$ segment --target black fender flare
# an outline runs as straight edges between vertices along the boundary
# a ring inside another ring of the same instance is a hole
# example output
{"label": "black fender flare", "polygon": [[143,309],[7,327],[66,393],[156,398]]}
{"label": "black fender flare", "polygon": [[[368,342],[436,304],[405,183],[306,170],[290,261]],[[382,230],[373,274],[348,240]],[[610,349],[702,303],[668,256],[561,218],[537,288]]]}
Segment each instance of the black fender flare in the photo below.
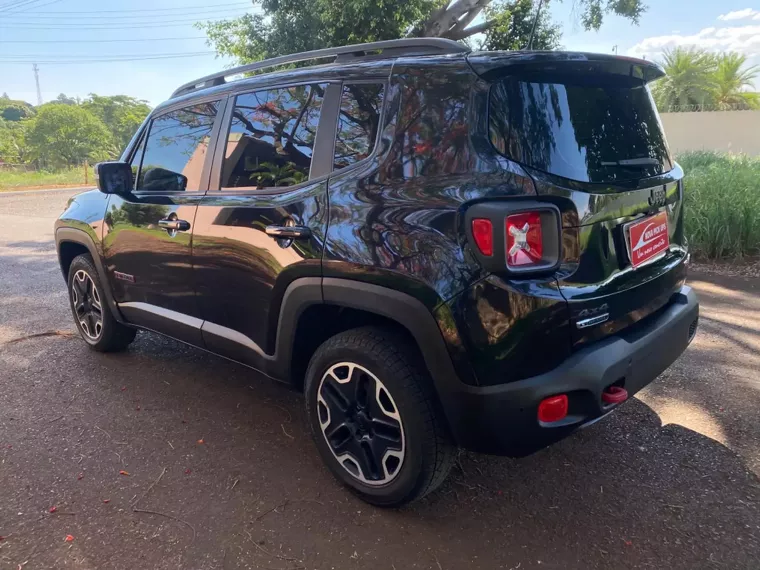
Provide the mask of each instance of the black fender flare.
{"label": "black fender flare", "polygon": [[407,294],[385,287],[364,282],[337,278],[300,278],[290,284],[283,298],[277,332],[276,352],[267,373],[278,378],[290,378],[294,339],[300,316],[310,305],[322,303],[366,311],[390,319],[406,329],[415,340],[433,381],[436,393],[448,421],[457,415],[456,395],[465,387],[457,374],[441,331],[431,311],[419,300]]}
{"label": "black fender flare", "polygon": [[[121,323],[125,323],[125,320],[121,314],[114,300],[110,282],[107,278],[107,274],[103,265],[103,260],[97,247],[91,236],[84,231],[76,228],[64,227],[58,227],[55,232],[55,236],[56,250],[61,268],[63,272],[63,266],[61,262],[61,243],[75,243],[84,246],[88,251],[92,258],[102,284],[108,307],[116,320]],[[64,279],[68,282],[68,275],[64,275]]]}

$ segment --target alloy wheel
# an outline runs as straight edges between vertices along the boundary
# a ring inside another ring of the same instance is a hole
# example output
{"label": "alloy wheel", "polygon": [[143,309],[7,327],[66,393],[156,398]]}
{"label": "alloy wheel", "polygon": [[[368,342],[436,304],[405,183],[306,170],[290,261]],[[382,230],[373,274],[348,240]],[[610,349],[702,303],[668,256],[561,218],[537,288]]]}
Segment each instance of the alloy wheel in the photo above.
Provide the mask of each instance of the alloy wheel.
{"label": "alloy wheel", "polygon": [[71,291],[73,304],[76,317],[82,331],[91,340],[96,341],[101,337],[103,326],[103,319],[101,299],[99,292],[94,282],[87,272],[83,270],[79,270],[75,274],[72,282]]}
{"label": "alloy wheel", "polygon": [[356,479],[368,485],[376,486],[388,484],[399,474],[404,460],[405,446],[404,428],[398,408],[387,388],[377,377],[364,367],[352,362],[341,362],[330,367],[322,377],[317,393],[318,418],[323,435],[331,451],[341,466]]}

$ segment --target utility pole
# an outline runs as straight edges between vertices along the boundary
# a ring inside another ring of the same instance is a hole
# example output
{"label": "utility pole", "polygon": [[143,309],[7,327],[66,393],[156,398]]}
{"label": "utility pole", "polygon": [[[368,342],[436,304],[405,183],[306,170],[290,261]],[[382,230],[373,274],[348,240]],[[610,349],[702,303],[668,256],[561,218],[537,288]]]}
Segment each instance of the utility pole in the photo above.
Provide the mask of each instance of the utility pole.
{"label": "utility pole", "polygon": [[33,69],[35,77],[36,86],[37,100],[38,106],[43,104],[41,93],[39,78],[39,70],[38,66],[35,62],[33,65]]}

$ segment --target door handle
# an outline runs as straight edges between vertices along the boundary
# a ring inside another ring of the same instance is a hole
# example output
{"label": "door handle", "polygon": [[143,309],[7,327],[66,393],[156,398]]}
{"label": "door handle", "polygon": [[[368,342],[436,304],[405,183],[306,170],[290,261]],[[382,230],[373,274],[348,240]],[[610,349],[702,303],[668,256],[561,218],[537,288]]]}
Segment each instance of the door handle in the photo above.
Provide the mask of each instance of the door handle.
{"label": "door handle", "polygon": [[311,237],[311,231],[308,227],[296,226],[283,226],[271,225],[266,227],[265,231],[267,235],[279,239],[306,239]]}
{"label": "door handle", "polygon": [[190,223],[184,220],[178,219],[160,219],[158,222],[159,227],[167,230],[174,231],[186,231],[190,229]]}

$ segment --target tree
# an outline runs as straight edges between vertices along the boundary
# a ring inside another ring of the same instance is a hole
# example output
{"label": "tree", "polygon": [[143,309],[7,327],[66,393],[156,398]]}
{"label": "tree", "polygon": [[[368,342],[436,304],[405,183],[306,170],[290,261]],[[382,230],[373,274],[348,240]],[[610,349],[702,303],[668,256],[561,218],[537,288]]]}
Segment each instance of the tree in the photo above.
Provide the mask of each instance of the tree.
{"label": "tree", "polygon": [[26,162],[28,157],[28,148],[26,144],[26,140],[27,121],[7,121],[0,119],[0,162],[4,162],[14,164],[18,164]]}
{"label": "tree", "polygon": [[124,149],[140,125],[151,110],[146,101],[123,95],[109,96],[101,96],[91,93],[82,103],[82,107],[100,119],[111,132],[117,153]]}
{"label": "tree", "polygon": [[70,105],[76,105],[80,104],[80,99],[76,98],[69,97],[62,93],[52,102],[61,104]]}
{"label": "tree", "polygon": [[760,75],[760,69],[756,65],[745,67],[747,57],[737,53],[729,52],[717,57],[717,65],[713,75],[713,104],[719,109],[755,109],[760,108],[760,99],[757,93],[747,92],[745,88],[751,88],[755,79]]}
{"label": "tree", "polygon": [[0,117],[7,121],[19,121],[34,116],[35,111],[33,105],[21,100],[14,100],[7,97],[7,94],[3,94],[4,96],[0,98]]}
{"label": "tree", "polygon": [[49,103],[40,107],[37,116],[31,120],[26,139],[33,158],[43,164],[57,167],[80,164],[86,160],[97,161],[108,157],[106,149],[112,142],[111,135],[103,122],[82,107],[55,103]]}
{"label": "tree", "polygon": [[717,67],[717,61],[715,56],[701,49],[677,47],[673,49],[665,51],[661,63],[666,72],[666,76],[655,83],[653,87],[653,94],[657,105],[661,110],[666,111],[673,107],[681,107],[699,105],[711,105],[713,98],[713,94],[716,87],[715,74]]}
{"label": "tree", "polygon": [[[487,21],[494,24],[485,31],[485,40],[477,47],[487,50],[517,50],[525,48],[531,33],[536,13],[534,7],[533,0],[516,0],[512,2],[498,0],[484,10]],[[542,10],[540,14],[532,44],[532,49],[543,50],[550,50],[555,49],[560,45],[561,31],[559,26],[552,24],[547,10]]]}
{"label": "tree", "polygon": [[[441,0],[318,0],[253,0],[253,4],[262,12],[222,21],[201,23],[197,26],[206,32],[209,42],[219,54],[233,57],[242,63],[255,61],[284,54],[349,44],[400,38],[406,36],[433,36],[463,41],[480,33],[486,33],[484,45],[491,49],[512,49],[526,46],[531,26],[525,24],[533,12],[527,0],[455,0],[450,4]],[[619,14],[637,22],[644,9],[643,0],[574,0],[584,26],[590,29],[598,29],[607,13]],[[536,46],[556,47],[560,30],[548,23],[548,16],[544,13],[536,33]],[[486,15],[483,22],[472,24],[482,14]]]}

